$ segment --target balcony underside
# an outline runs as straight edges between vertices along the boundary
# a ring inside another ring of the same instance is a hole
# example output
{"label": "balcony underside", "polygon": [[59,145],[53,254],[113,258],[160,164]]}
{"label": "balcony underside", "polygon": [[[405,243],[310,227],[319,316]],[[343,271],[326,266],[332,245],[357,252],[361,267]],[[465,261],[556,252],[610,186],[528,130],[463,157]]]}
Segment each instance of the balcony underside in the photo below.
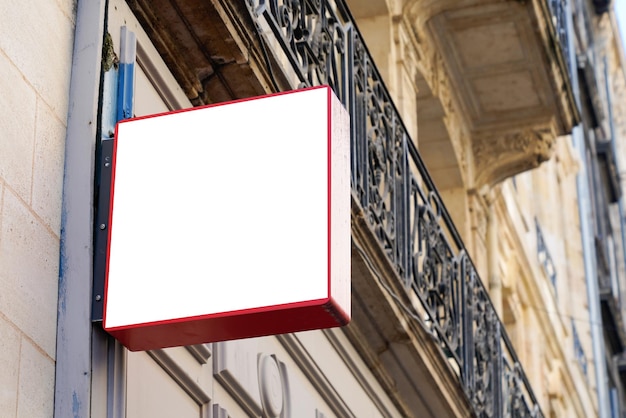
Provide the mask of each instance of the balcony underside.
{"label": "balcony underside", "polygon": [[[409,2],[403,18],[405,26],[421,59],[417,85],[422,87],[418,97],[419,148],[437,183],[457,187],[462,179],[466,189],[494,183],[537,166],[551,157],[554,139],[558,136],[569,133],[579,118],[571,88],[564,54],[560,46],[552,14],[545,1],[481,1],[424,0]],[[466,152],[455,143],[454,136],[461,136],[471,144]],[[450,119],[455,119],[462,127],[460,133],[450,132],[459,127],[451,126]],[[428,114],[435,100],[441,109],[438,113]]]}
{"label": "balcony underside", "polygon": [[[420,58],[420,71],[414,75],[419,89],[417,100],[420,151],[440,189],[464,186],[468,189],[494,184],[506,178],[535,167],[550,158],[555,137],[569,133],[578,120],[578,112],[573,98],[567,69],[555,30],[551,12],[544,1],[442,0],[408,1],[402,18]],[[272,82],[258,38],[243,2],[183,0],[175,2],[167,0],[129,0],[129,3],[191,101],[196,105],[262,94]],[[353,1],[355,16],[368,16],[388,12],[383,1],[373,1],[364,5]],[[280,74],[274,74],[281,88],[289,88]],[[249,20],[248,28],[234,27]],[[462,126],[460,134],[450,131]]]}
{"label": "balcony underside", "polygon": [[[260,79],[253,69],[255,62],[259,62],[260,50],[253,31],[241,32],[245,37],[238,37],[233,25],[246,19],[253,25],[243,2],[236,1],[226,7],[221,6],[218,1],[183,0],[179,1],[161,0],[126,0],[163,59],[187,96],[194,105],[201,105],[266,94],[267,81]],[[228,16],[224,13],[232,13],[237,16]]]}

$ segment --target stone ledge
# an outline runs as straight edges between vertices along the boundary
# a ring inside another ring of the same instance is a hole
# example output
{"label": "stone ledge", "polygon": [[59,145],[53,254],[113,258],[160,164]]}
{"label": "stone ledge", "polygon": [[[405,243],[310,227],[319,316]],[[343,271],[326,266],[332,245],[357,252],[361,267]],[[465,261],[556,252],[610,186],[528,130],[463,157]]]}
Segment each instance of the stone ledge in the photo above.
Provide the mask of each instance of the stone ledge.
{"label": "stone ledge", "polygon": [[[352,230],[353,242],[352,261],[353,315],[352,324],[345,328],[346,335],[395,404],[405,417],[427,417],[438,418],[472,416],[473,411],[458,377],[432,334],[401,307],[399,301],[406,306],[411,306],[411,301],[392,265],[382,250],[359,204],[353,197],[352,202]],[[356,244],[367,254],[367,262]],[[378,272],[373,272],[367,264],[371,264]]]}

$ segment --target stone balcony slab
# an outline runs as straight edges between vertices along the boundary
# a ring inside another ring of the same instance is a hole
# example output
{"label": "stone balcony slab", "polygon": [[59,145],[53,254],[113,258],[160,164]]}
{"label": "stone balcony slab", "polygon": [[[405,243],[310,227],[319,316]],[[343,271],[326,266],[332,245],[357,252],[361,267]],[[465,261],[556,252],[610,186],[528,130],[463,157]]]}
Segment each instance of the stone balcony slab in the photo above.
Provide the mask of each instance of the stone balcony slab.
{"label": "stone balcony slab", "polygon": [[[552,143],[557,136],[568,134],[580,119],[570,84],[567,46],[563,44],[566,22],[560,20],[545,0],[525,1],[438,1],[423,0],[411,2],[404,20],[412,32],[415,46],[422,57],[423,76],[433,95],[420,98],[423,101],[438,98],[444,110],[441,120],[454,114],[460,115],[473,153],[473,170],[465,181],[467,187],[479,187],[485,184],[494,184],[506,178],[535,167],[551,157]],[[443,162],[425,150],[424,157],[434,171],[451,165],[452,158],[459,167],[468,156],[450,154]],[[419,144],[432,142],[427,129],[418,139]]]}

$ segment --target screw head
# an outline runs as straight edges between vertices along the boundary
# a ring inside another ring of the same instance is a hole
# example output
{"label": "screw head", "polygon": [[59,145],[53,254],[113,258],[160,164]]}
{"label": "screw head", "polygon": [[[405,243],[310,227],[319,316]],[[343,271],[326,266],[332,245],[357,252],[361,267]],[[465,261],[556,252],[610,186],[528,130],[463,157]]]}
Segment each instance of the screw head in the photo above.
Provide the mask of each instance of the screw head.
{"label": "screw head", "polygon": [[100,226],[99,226],[101,230],[104,230],[106,228],[106,224],[102,223],[104,224],[100,224]]}
{"label": "screw head", "polygon": [[95,301],[99,301],[103,298],[102,297],[101,295],[96,295],[95,299],[97,300]]}

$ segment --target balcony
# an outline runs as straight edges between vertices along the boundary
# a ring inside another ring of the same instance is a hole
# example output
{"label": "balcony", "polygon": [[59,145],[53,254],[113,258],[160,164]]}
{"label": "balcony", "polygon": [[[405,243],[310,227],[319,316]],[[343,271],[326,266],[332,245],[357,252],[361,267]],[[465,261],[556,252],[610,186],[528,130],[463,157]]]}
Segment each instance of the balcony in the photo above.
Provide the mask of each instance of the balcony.
{"label": "balcony", "polygon": [[396,406],[406,416],[543,417],[541,409],[475,267],[455,227],[416,146],[400,116],[344,1],[340,0],[206,2],[199,0],[132,0],[128,2],[180,84],[196,104],[248,96],[270,90],[322,84],[330,84],[351,114],[353,277],[353,322],[345,332]]}
{"label": "balcony", "polygon": [[[419,0],[410,2],[403,14],[401,31],[421,58],[417,78],[421,91],[418,103],[420,134],[418,139],[420,151],[440,189],[460,187],[471,189],[493,184],[535,167],[550,158],[555,138],[569,133],[580,120],[570,81],[570,56],[566,0],[503,1],[499,2],[480,0]],[[455,118],[464,129],[455,131],[449,122]],[[470,144],[466,148],[461,145],[463,141]],[[431,110],[436,107],[441,109],[435,113]]]}

